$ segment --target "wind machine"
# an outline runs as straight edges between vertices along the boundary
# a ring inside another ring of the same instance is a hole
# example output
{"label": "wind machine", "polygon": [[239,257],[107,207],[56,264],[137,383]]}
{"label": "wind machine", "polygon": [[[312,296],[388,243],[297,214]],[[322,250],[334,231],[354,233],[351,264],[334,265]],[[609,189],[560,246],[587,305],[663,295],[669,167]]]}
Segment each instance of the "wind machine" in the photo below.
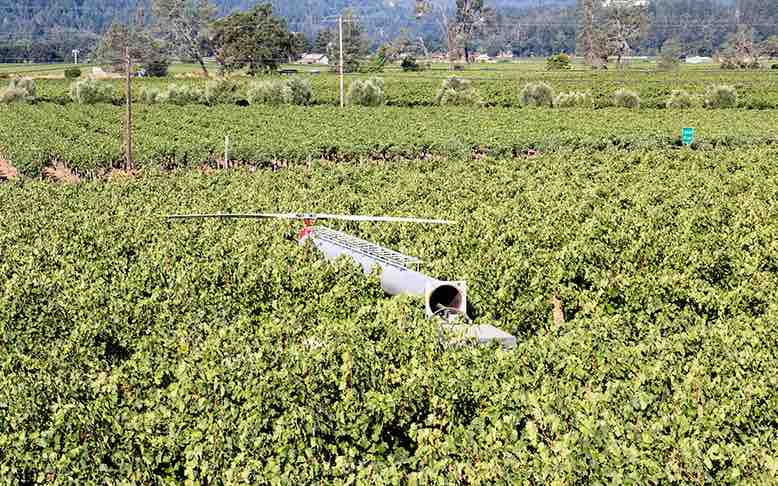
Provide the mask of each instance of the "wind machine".
{"label": "wind machine", "polygon": [[514,348],[516,343],[515,337],[491,325],[473,325],[467,313],[467,283],[462,281],[442,281],[421,272],[422,260],[406,255],[345,233],[316,223],[323,220],[420,224],[431,225],[451,225],[456,223],[446,220],[413,218],[407,217],[347,215],[315,213],[252,213],[242,214],[216,213],[212,214],[178,214],[166,216],[168,220],[201,220],[206,219],[229,220],[241,219],[258,220],[276,219],[287,220],[300,220],[304,223],[297,237],[298,243],[302,245],[309,241],[320,251],[326,260],[334,260],[345,255],[360,265],[365,273],[370,273],[375,267],[379,267],[381,286],[386,293],[393,296],[405,294],[423,298],[426,316],[440,321],[444,330],[462,339],[473,339],[482,344],[496,341],[505,348]]}

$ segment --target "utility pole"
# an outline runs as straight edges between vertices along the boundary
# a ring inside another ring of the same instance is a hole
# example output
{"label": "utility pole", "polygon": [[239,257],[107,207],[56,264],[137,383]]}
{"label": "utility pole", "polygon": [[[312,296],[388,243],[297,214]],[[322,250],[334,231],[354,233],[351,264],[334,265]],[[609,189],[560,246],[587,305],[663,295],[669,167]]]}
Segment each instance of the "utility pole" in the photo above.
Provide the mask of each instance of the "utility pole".
{"label": "utility pole", "polygon": [[339,32],[340,60],[339,64],[340,76],[340,105],[342,109],[345,105],[344,80],[344,66],[343,43],[343,19],[342,14],[339,18]]}
{"label": "utility pole", "polygon": [[132,102],[131,79],[131,72],[132,64],[128,45],[125,48],[126,72],[126,148],[125,158],[126,170],[129,171],[133,169],[133,154],[132,131]]}

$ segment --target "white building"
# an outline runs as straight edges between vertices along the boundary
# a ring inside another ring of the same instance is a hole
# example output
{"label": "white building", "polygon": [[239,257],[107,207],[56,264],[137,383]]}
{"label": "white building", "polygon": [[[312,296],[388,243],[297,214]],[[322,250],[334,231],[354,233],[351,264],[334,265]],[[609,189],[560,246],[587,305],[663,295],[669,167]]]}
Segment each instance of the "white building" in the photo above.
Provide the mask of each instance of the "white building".
{"label": "white building", "polygon": [[686,63],[689,64],[708,64],[713,62],[713,59],[710,57],[692,56],[694,57],[687,57],[686,59]]}
{"label": "white building", "polygon": [[302,64],[311,65],[329,65],[329,60],[326,54],[308,53],[304,54],[298,63]]}

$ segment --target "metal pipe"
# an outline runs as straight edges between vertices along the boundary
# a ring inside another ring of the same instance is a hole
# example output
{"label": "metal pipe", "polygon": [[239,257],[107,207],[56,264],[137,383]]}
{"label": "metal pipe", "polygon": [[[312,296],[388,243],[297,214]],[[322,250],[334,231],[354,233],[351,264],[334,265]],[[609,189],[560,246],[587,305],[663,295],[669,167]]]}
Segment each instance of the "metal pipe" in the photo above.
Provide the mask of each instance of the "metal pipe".
{"label": "metal pipe", "polygon": [[441,315],[453,311],[460,314],[466,314],[466,287],[464,283],[442,281],[406,267],[401,264],[392,262],[392,258],[409,258],[379,246],[330,229],[317,227],[319,231],[315,229],[305,234],[301,241],[310,238],[313,243],[322,253],[327,260],[334,260],[344,255],[348,256],[361,266],[364,272],[369,274],[376,266],[381,270],[380,280],[383,290],[390,295],[409,295],[424,298],[428,315]]}

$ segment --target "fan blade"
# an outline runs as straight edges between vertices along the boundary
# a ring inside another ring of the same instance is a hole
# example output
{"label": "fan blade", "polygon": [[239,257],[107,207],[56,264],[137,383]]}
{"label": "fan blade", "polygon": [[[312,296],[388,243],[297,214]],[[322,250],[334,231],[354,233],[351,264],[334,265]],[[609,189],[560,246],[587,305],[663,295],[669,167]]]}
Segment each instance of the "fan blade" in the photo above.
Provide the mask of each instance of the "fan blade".
{"label": "fan blade", "polygon": [[406,217],[378,216],[345,215],[327,214],[316,214],[316,219],[326,219],[335,220],[354,221],[377,222],[415,223],[418,224],[431,224],[444,225],[457,224],[454,221]]}
{"label": "fan blade", "polygon": [[276,219],[299,220],[333,220],[375,222],[386,222],[447,225],[456,223],[452,221],[404,217],[378,216],[345,215],[318,213],[248,213],[244,214],[236,213],[215,213],[213,214],[192,214],[170,215],[166,219],[176,220],[197,219]]}
{"label": "fan blade", "polygon": [[287,219],[291,220],[298,219],[306,219],[301,215],[293,213],[247,213],[243,214],[239,213],[215,213],[213,214],[192,214],[168,215],[167,219],[177,220],[194,219]]}

